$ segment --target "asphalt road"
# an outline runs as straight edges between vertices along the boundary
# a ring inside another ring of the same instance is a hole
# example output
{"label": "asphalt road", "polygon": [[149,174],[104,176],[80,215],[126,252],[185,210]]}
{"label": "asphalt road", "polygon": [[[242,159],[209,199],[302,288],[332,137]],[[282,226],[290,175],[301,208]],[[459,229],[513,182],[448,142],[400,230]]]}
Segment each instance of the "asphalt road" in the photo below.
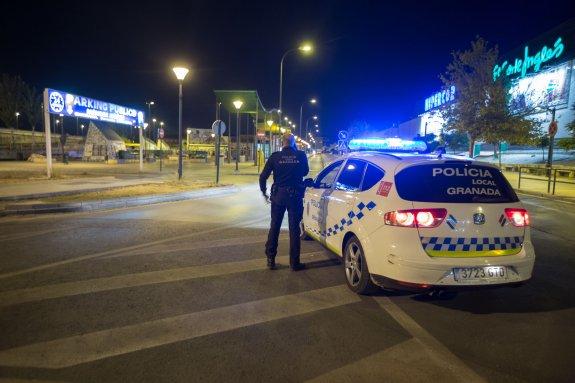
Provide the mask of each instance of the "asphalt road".
{"label": "asphalt road", "polygon": [[2,219],[0,227],[0,381],[96,382],[287,381],[343,382],[374,381],[422,382],[481,381],[508,382],[573,382],[575,353],[575,250],[575,205],[522,196],[532,216],[534,244],[538,255],[533,281],[522,287],[464,292],[449,298],[380,293],[370,297],[353,295],[344,285],[344,271],[336,258],[314,241],[302,243],[303,260],[311,266],[307,270],[292,273],[287,267],[288,241],[285,232],[280,243],[280,270],[266,271],[263,251],[270,208],[263,203],[255,184],[247,184],[235,195],[105,212]]}

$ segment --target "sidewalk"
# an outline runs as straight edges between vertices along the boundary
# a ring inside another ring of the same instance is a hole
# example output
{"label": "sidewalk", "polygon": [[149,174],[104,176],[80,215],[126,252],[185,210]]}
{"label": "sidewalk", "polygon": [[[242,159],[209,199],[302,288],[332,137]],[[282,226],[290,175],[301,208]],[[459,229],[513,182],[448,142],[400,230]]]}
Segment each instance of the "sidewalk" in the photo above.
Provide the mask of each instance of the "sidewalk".
{"label": "sidewalk", "polygon": [[60,195],[71,194],[123,187],[154,183],[161,183],[165,181],[161,178],[152,178],[148,176],[140,178],[120,178],[116,176],[106,176],[102,177],[77,178],[54,180],[44,180],[7,184],[0,184],[0,200],[14,200],[43,198],[56,195]]}

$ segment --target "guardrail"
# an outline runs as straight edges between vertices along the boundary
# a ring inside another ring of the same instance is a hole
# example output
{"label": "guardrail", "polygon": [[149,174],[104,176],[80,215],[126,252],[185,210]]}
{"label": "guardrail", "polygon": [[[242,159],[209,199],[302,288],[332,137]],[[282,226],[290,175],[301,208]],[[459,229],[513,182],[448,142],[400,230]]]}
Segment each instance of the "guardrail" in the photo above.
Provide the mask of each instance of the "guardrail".
{"label": "guardrail", "polygon": [[[547,182],[547,193],[555,195],[557,184],[566,184],[575,185],[575,168],[549,168],[541,166],[518,166],[512,166],[511,172],[517,169],[518,173],[518,189],[521,189],[521,180],[532,180],[536,181]],[[505,170],[507,170],[508,166],[504,166]],[[539,178],[535,176],[540,175]]]}

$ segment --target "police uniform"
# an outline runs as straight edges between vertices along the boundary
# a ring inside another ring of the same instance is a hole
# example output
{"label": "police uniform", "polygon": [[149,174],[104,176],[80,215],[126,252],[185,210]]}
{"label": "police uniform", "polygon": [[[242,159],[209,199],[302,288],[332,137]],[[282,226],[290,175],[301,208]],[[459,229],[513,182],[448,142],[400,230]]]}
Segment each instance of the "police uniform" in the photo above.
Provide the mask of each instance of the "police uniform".
{"label": "police uniform", "polygon": [[286,146],[280,151],[273,153],[267,161],[259,179],[261,192],[266,196],[266,182],[273,171],[273,183],[271,191],[271,223],[265,250],[268,261],[268,267],[275,268],[275,259],[277,252],[279,234],[283,218],[287,209],[288,215],[290,238],[290,268],[295,269],[303,268],[300,262],[300,229],[299,225],[303,215],[303,196],[304,192],[303,177],[307,175],[309,170],[306,154],[294,147]]}

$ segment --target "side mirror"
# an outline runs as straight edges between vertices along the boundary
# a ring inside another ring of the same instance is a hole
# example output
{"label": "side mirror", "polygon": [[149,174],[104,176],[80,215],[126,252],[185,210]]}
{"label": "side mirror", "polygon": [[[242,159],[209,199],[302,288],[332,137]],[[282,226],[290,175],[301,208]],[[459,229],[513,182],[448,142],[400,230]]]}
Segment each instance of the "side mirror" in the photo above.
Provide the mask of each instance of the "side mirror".
{"label": "side mirror", "polygon": [[309,187],[313,187],[314,185],[314,180],[311,178],[306,178],[304,181],[304,185],[306,188]]}

